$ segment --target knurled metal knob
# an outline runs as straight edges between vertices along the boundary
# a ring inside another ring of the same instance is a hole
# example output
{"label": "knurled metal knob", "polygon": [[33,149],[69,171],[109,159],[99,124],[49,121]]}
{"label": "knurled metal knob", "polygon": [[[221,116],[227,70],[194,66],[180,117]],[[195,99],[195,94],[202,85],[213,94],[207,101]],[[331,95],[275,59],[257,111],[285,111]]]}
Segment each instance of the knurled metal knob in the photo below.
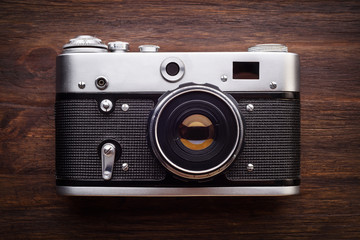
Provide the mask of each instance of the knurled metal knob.
{"label": "knurled metal knob", "polygon": [[80,35],[75,38],[71,39],[68,43],[63,46],[64,49],[73,48],[87,47],[88,48],[98,48],[107,49],[107,45],[103,44],[101,40],[95,37],[88,35]]}
{"label": "knurled metal knob", "polygon": [[140,52],[159,52],[157,51],[161,48],[159,46],[155,45],[140,45],[139,48]]}
{"label": "knurled metal knob", "polygon": [[288,48],[284,45],[280,44],[259,44],[252,47],[248,48],[248,52],[288,52]]}
{"label": "knurled metal knob", "polygon": [[114,42],[109,42],[108,44],[108,48],[110,52],[125,52],[129,51],[129,44],[128,42],[116,41]]}

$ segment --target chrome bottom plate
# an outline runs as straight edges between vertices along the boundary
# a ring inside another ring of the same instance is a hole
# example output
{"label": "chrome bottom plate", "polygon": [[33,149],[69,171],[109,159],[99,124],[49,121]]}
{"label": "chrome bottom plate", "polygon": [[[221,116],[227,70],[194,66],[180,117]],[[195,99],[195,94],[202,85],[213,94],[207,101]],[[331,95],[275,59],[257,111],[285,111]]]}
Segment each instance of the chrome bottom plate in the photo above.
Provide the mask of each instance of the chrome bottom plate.
{"label": "chrome bottom plate", "polygon": [[268,187],[213,187],[193,188],[189,188],[153,187],[90,187],[68,186],[57,186],[57,194],[65,196],[116,196],[139,197],[184,197],[207,196],[283,196],[300,194],[300,186]]}

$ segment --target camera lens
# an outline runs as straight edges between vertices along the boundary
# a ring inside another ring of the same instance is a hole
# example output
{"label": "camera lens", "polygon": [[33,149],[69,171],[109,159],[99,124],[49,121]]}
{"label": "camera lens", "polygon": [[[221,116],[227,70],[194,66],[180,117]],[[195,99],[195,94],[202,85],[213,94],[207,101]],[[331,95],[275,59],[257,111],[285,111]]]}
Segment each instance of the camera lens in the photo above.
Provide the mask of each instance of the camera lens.
{"label": "camera lens", "polygon": [[225,170],[234,160],[240,150],[243,137],[243,126],[240,114],[238,110],[237,103],[231,96],[222,92],[216,88],[208,85],[199,85],[192,84],[185,85],[163,95],[155,107],[149,122],[149,140],[153,151],[155,155],[159,160],[168,170],[181,177],[191,179],[202,179],[211,177]]}
{"label": "camera lens", "polygon": [[179,65],[178,64],[174,62],[170,62],[170,63],[166,65],[166,70],[167,74],[169,74],[171,76],[175,76],[179,73],[180,69]]}
{"label": "camera lens", "polygon": [[200,114],[193,114],[184,119],[184,120],[178,127],[180,139],[181,143],[186,147],[192,150],[202,150],[210,146],[214,139],[214,126],[212,122],[205,116]]}

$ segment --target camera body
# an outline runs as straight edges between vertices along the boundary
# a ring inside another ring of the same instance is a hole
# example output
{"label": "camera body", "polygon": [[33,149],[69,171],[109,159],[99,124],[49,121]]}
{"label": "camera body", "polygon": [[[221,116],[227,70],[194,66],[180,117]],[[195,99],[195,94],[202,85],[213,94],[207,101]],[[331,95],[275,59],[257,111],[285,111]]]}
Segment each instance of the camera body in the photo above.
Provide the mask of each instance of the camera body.
{"label": "camera body", "polygon": [[299,87],[299,56],[288,52],[286,46],[274,44],[255,45],[246,52],[158,52],[159,46],[142,45],[139,52],[128,52],[128,42],[114,42],[104,45],[100,39],[84,35],[71,40],[64,48],[63,53],[57,57],[56,112],[56,176],[57,192],[61,195],[90,196],[277,196],[298,194],[300,182],[300,110]]}

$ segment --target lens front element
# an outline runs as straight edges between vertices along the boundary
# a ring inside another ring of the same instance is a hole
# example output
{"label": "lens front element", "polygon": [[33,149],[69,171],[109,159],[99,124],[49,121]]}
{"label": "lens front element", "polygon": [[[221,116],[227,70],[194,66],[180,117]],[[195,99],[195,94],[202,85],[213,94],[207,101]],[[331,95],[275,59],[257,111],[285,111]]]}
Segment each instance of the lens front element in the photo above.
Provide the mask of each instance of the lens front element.
{"label": "lens front element", "polygon": [[179,129],[179,134],[181,143],[186,147],[192,150],[202,150],[208,147],[213,143],[214,137],[214,126],[212,122],[205,116],[200,114],[194,114],[184,119],[184,121],[180,124]]}

